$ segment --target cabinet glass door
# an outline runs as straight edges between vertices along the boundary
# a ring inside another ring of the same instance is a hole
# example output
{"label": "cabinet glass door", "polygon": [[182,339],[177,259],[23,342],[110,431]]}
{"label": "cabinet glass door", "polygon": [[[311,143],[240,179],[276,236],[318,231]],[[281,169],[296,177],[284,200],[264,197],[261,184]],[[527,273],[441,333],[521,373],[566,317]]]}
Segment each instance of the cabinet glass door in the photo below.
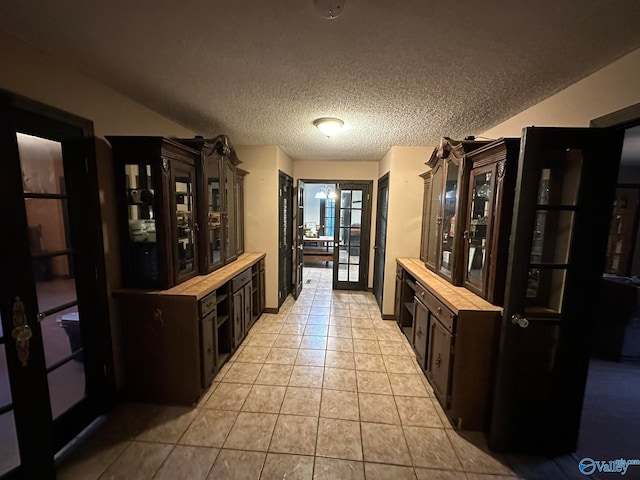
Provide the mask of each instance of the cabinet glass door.
{"label": "cabinet glass door", "polygon": [[491,240],[490,236],[493,205],[494,166],[489,166],[472,170],[470,182],[470,199],[467,223],[465,257],[465,285],[483,297],[486,293],[487,275],[487,253]]}
{"label": "cabinet glass door", "polygon": [[195,192],[194,188],[195,182],[195,168],[173,161],[174,189],[176,228],[176,283],[180,279],[194,275],[196,272],[197,264],[195,240],[196,236],[195,231]]}
{"label": "cabinet glass door", "polygon": [[438,257],[438,253],[440,241],[441,215],[440,199],[442,192],[444,171],[442,163],[438,163],[432,171],[430,198],[430,208],[428,220],[428,226],[426,254],[426,265],[435,271]]}
{"label": "cabinet glass door", "polygon": [[225,229],[225,262],[234,261],[237,255],[236,246],[236,233],[235,226],[236,222],[235,191],[235,173],[233,163],[227,158],[224,159],[224,190],[225,200],[226,220],[223,225]]}
{"label": "cabinet glass door", "polygon": [[445,187],[443,192],[444,198],[442,202],[443,208],[441,231],[441,238],[440,265],[439,272],[448,277],[451,278],[453,272],[455,249],[455,241],[457,233],[455,230],[456,220],[456,211],[458,195],[458,180],[459,166],[453,162],[449,162],[446,170]]}
{"label": "cabinet glass door", "polygon": [[216,153],[207,156],[205,161],[206,179],[207,223],[205,227],[207,234],[207,266],[209,271],[214,269],[223,264],[222,251],[223,244],[222,213],[221,172],[221,159]]}

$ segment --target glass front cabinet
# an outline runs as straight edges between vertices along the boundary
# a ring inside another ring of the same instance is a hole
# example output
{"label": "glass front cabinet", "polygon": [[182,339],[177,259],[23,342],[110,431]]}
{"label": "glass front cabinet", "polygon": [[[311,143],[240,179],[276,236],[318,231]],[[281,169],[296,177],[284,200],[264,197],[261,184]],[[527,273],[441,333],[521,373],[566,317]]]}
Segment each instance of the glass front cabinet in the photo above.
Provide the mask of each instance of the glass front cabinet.
{"label": "glass front cabinet", "polygon": [[461,226],[466,215],[466,202],[468,183],[468,171],[465,157],[467,153],[487,143],[469,140],[455,141],[445,137],[434,151],[427,164],[432,169],[421,176],[425,179],[421,252],[421,257],[426,266],[455,285],[462,285],[463,230]]}
{"label": "glass front cabinet", "polygon": [[520,139],[500,139],[469,153],[466,158],[470,168],[468,196],[465,221],[462,227],[464,231],[463,279],[465,287],[496,305],[502,305],[503,301],[507,263],[507,255],[511,225],[512,209],[514,198]]}
{"label": "glass front cabinet", "polygon": [[199,159],[199,153],[173,141],[160,137],[107,136],[113,148],[121,252],[124,286],[144,288],[169,288],[198,274],[196,176],[196,164]]}

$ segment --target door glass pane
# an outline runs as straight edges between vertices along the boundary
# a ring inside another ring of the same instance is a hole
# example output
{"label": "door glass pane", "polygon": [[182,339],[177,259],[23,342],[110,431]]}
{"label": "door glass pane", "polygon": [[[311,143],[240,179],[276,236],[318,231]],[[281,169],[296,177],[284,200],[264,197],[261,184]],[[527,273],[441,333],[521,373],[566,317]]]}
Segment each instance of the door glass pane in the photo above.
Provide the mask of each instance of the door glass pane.
{"label": "door glass pane", "polygon": [[541,174],[538,191],[538,204],[543,205],[575,205],[577,200],[580,186],[583,160],[582,150],[568,149],[549,157],[549,164],[547,168],[542,169]]}
{"label": "door glass pane", "polygon": [[569,254],[574,218],[574,212],[570,211],[537,211],[536,213],[531,255],[531,263],[566,264],[569,260]]}
{"label": "door glass pane", "polygon": [[439,240],[438,227],[439,227],[438,220],[440,213],[440,198],[442,191],[442,185],[443,169],[439,167],[432,178],[430,206],[429,227],[427,253],[427,261],[434,269],[436,263]]}
{"label": "door glass pane", "polygon": [[[64,173],[57,162],[45,162],[32,155],[34,145],[51,145],[50,141],[35,137],[18,135],[19,152],[27,151],[25,157],[20,158],[23,180],[36,165],[50,169],[40,172],[40,180],[34,184],[45,191],[36,191],[32,184],[24,193],[24,199],[37,301],[37,309],[42,314],[46,314],[40,326],[47,365],[67,357],[73,347],[79,353],[74,360],[69,360],[48,374],[50,399],[54,418],[84,397],[85,381],[84,367],[80,353],[79,330],[80,320],[77,308],[77,296],[67,200],[64,188]],[[130,185],[142,186],[146,183],[148,171],[142,168],[128,170]],[[149,199],[141,188],[130,190],[130,202],[134,207],[130,212],[140,212],[138,205]],[[72,347],[70,332],[74,333],[74,343]],[[33,195],[47,193],[47,198]],[[47,183],[42,179],[48,179],[49,187],[41,187]],[[57,190],[53,187],[54,183],[62,187]],[[26,147],[21,146],[21,142],[25,142]],[[40,154],[46,149],[39,149]]]}
{"label": "door glass pane", "polygon": [[178,266],[180,274],[189,273],[195,269],[195,239],[194,216],[194,184],[191,172],[182,170],[176,173],[175,187],[178,252]]}
{"label": "door glass pane", "polygon": [[474,176],[472,180],[472,188],[471,207],[469,223],[468,244],[467,281],[478,286],[479,288],[483,288],[482,274],[485,262],[488,233],[489,212],[492,195],[491,188],[492,172],[485,172]]}
{"label": "door glass pane", "polygon": [[61,143],[22,133],[17,133],[18,149],[22,167],[23,189],[25,193],[52,194],[65,194],[63,165]]}
{"label": "door glass pane", "polygon": [[458,175],[459,167],[451,161],[448,165],[447,172],[443,213],[441,243],[441,271],[447,274],[451,274],[454,252],[454,242],[456,233],[455,228],[456,217],[455,219],[458,188]]}
{"label": "door glass pane", "polygon": [[15,425],[13,410],[12,410],[0,415],[0,476],[10,471],[19,466],[20,462],[18,447],[17,436]]}
{"label": "door glass pane", "polygon": [[527,289],[526,304],[525,313],[561,313],[564,289],[564,285],[566,280],[566,269],[531,268],[529,271]]}
{"label": "door glass pane", "polygon": [[348,265],[344,264],[339,264],[338,267],[338,281],[343,281],[345,282],[349,280],[349,278]]}
{"label": "door glass pane", "polygon": [[[19,457],[17,439],[14,418],[12,409],[7,412],[0,415],[0,476],[19,465]],[[0,342],[0,409],[11,404],[12,400],[11,388],[9,382],[6,346]],[[0,339],[3,339],[2,324],[2,320],[0,316]],[[4,338],[4,341],[10,341],[10,338]]]}
{"label": "door glass pane", "polygon": [[125,166],[125,179],[127,190],[129,234],[132,242],[144,242],[155,243],[156,239],[156,227],[153,208],[154,194],[152,178],[150,165],[129,164]]}
{"label": "door glass pane", "polygon": [[222,246],[221,241],[221,209],[220,174],[220,158],[214,155],[207,157],[206,172],[207,177],[208,229],[209,233],[208,238],[209,242],[208,251],[208,261],[210,265],[214,265],[221,261]]}
{"label": "door glass pane", "polygon": [[80,401],[85,397],[85,377],[84,366],[81,358],[75,358],[52,371],[47,374],[52,415],[54,419]]}
{"label": "door glass pane", "polygon": [[[227,216],[227,222],[225,230],[226,236],[226,258],[228,259],[236,255],[236,247],[235,228],[230,228],[235,226],[235,214],[236,210],[235,205],[234,182],[234,172],[232,163],[228,160],[225,160],[225,174],[224,178],[225,186],[225,201]],[[285,234],[285,239],[288,238],[288,234]]]}

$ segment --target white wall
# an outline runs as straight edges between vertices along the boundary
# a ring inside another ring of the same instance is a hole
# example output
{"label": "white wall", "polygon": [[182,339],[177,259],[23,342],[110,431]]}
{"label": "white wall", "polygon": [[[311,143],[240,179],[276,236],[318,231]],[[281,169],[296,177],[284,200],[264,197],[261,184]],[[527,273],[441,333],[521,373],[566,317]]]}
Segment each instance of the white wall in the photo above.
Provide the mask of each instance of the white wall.
{"label": "white wall", "polygon": [[302,160],[294,162],[294,182],[300,179],[305,180],[354,180],[373,181],[372,198],[372,208],[369,262],[368,287],[371,288],[373,283],[373,247],[375,239],[375,223],[376,207],[378,162],[350,161],[314,161]]}
{"label": "white wall", "polygon": [[425,164],[432,152],[432,147],[393,146],[379,163],[379,177],[389,171],[389,199],[383,299],[382,314],[392,316],[394,309],[395,275],[396,258],[403,257],[419,258],[420,238],[422,215],[422,204],[424,181],[419,175],[429,169]]}

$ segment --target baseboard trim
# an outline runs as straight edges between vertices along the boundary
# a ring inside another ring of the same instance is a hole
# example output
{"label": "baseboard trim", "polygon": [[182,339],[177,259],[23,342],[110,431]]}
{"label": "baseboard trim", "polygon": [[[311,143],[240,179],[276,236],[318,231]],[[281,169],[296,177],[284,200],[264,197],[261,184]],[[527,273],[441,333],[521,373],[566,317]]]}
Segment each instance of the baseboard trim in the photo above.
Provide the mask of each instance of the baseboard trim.
{"label": "baseboard trim", "polygon": [[265,308],[263,312],[264,313],[274,314],[278,314],[279,310],[279,308]]}
{"label": "baseboard trim", "polygon": [[385,320],[394,320],[395,322],[395,315],[391,314],[382,314],[382,319]]}

